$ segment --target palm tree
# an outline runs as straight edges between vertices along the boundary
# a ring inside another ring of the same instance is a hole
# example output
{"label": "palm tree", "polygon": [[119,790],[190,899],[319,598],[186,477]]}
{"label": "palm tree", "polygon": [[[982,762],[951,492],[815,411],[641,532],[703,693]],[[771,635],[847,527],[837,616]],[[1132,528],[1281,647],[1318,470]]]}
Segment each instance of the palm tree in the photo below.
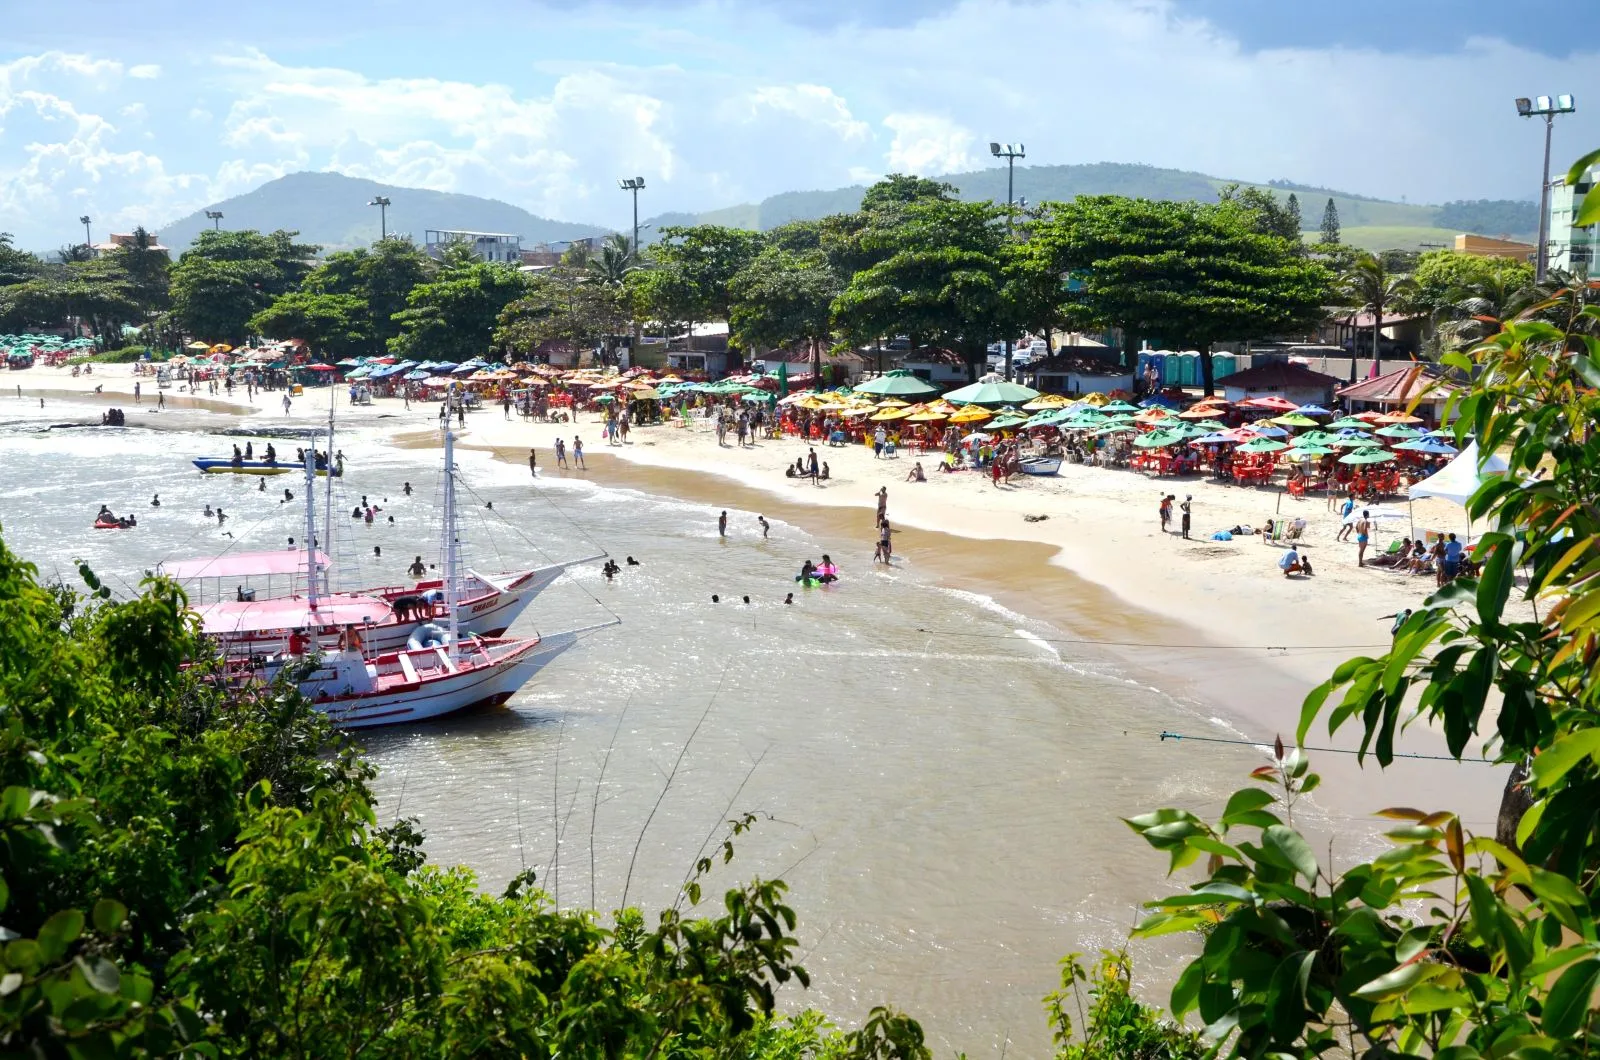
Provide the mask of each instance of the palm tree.
{"label": "palm tree", "polygon": [[1500,270],[1479,281],[1461,286],[1447,293],[1446,300],[1433,314],[1437,328],[1437,347],[1440,352],[1455,350],[1474,344],[1500,331],[1504,322],[1546,299],[1552,293],[1513,277],[1511,270]]}
{"label": "palm tree", "polygon": [[627,275],[637,269],[637,262],[627,237],[619,234],[613,234],[607,238],[597,254],[586,258],[585,267],[589,280],[611,286],[618,286],[625,282]]}
{"label": "palm tree", "polygon": [[[1392,272],[1379,256],[1363,250],[1353,261],[1339,281],[1339,291],[1349,305],[1359,311],[1371,312],[1373,316],[1372,355],[1375,370],[1379,359],[1379,343],[1385,309],[1405,308],[1414,292],[1415,286],[1410,276]],[[1353,342],[1351,372],[1353,382],[1356,375],[1356,352]]]}

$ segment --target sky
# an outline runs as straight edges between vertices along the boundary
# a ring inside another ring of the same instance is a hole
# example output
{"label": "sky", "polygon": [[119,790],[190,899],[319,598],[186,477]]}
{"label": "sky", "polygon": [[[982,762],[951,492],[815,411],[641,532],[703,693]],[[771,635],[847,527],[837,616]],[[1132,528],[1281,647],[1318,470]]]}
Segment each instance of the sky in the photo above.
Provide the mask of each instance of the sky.
{"label": "sky", "polygon": [[1515,96],[1577,92],[1580,110],[1556,121],[1554,169],[1600,143],[1600,98],[1584,95],[1599,49],[1569,16],[1534,19],[1540,8],[1491,0],[636,0],[537,2],[530,0],[288,0],[232,6],[194,0],[0,0],[0,226],[19,246],[46,250],[81,238],[78,216],[90,214],[97,233],[161,224],[290,172],[312,169],[501,199],[549,217],[623,227],[631,209],[617,177],[645,176],[640,214],[714,209],[785,191],[837,187],[900,171],[932,176],[991,165],[990,140],[1025,143],[1028,164],[1137,162],[1253,181],[1280,179],[1411,202],[1537,197],[1543,130],[1515,114]]}

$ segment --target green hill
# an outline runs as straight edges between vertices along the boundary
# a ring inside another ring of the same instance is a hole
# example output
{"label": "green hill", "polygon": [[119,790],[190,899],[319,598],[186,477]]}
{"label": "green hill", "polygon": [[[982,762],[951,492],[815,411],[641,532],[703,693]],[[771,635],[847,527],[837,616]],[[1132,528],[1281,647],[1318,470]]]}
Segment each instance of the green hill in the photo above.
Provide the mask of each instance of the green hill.
{"label": "green hill", "polygon": [[[408,234],[421,243],[425,228],[520,234],[524,245],[601,235],[610,230],[598,226],[545,219],[511,204],[475,196],[399,187],[329,172],[300,172],[275,179],[249,192],[204,208],[224,213],[221,224],[229,229],[297,229],[303,240],[334,250],[366,245],[380,237],[380,209],[367,205],[376,195],[391,198],[387,220],[390,234]],[[164,244],[178,252],[187,247],[201,229],[212,226],[202,210],[157,229]]]}
{"label": "green hill", "polygon": [[[1463,232],[1530,240],[1537,225],[1537,204],[1530,202],[1490,200],[1432,205],[1399,203],[1283,181],[1260,184],[1232,181],[1195,172],[1124,163],[1095,164],[1016,167],[1015,195],[1032,203],[1069,200],[1079,195],[1111,194],[1154,199],[1215,201],[1219,190],[1230,182],[1260,188],[1284,200],[1292,192],[1298,197],[1307,231],[1315,235],[1327,200],[1332,199],[1339,214],[1345,243],[1370,249],[1418,249],[1428,243],[1452,244],[1455,235]],[[866,188],[863,184],[838,189],[782,193],[763,200],[696,214],[674,213],[651,219],[657,228],[672,224],[709,223],[764,230],[792,221],[815,218],[856,209]],[[940,177],[955,187],[961,199],[1005,201],[1007,176],[1003,166]]]}

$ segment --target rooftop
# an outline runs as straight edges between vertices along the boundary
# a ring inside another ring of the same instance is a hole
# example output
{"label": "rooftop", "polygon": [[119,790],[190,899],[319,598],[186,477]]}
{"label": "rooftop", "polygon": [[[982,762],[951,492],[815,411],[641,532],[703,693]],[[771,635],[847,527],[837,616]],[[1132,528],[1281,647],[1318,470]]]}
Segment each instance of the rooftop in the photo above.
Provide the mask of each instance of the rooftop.
{"label": "rooftop", "polygon": [[1426,394],[1426,400],[1442,400],[1458,389],[1457,385],[1442,378],[1436,370],[1419,363],[1413,363],[1370,379],[1342,387],[1337,393],[1341,399],[1398,404],[1407,403]]}
{"label": "rooftop", "polygon": [[1302,364],[1291,361],[1275,361],[1238,371],[1217,381],[1225,387],[1258,390],[1297,388],[1328,389],[1337,385],[1342,381],[1337,378],[1311,369]]}

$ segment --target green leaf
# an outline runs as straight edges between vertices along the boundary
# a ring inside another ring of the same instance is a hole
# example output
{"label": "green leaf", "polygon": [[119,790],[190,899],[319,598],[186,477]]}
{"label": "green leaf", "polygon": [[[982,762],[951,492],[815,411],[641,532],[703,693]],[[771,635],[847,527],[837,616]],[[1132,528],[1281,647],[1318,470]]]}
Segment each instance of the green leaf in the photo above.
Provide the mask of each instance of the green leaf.
{"label": "green leaf", "polygon": [[1420,961],[1399,967],[1366,983],[1354,991],[1357,996],[1378,1000],[1382,1000],[1400,996],[1412,987],[1437,975],[1443,969],[1439,965]]}
{"label": "green leaf", "polygon": [[96,930],[103,935],[112,935],[120,931],[127,917],[127,908],[121,903],[111,899],[100,899],[94,905],[91,918]]}
{"label": "green leaf", "polygon": [[24,977],[20,972],[7,972],[0,980],[0,997],[5,997],[16,991],[22,985]]}
{"label": "green leaf", "polygon": [[120,972],[112,962],[102,957],[87,959],[79,957],[74,962],[91,987],[103,994],[114,994],[118,992],[120,984]]}
{"label": "green leaf", "polygon": [[1205,978],[1205,966],[1203,961],[1197,959],[1189,964],[1180,975],[1173,987],[1170,999],[1170,1010],[1174,1018],[1180,1019],[1196,1005],[1199,992]]}
{"label": "green leaf", "polygon": [[84,924],[84,916],[80,911],[73,909],[59,911],[48,919],[39,929],[38,942],[44,954],[44,959],[49,962],[57,961],[65,954],[67,949],[81,934]]}
{"label": "green leaf", "polygon": [[1572,222],[1575,227],[1586,227],[1600,221],[1600,197],[1592,194],[1585,194],[1577,211],[1577,215]]}
{"label": "green leaf", "polygon": [[1266,847],[1274,851],[1311,883],[1315,883],[1319,873],[1317,861],[1308,842],[1294,830],[1282,825],[1274,825],[1264,830],[1263,839]]}
{"label": "green leaf", "polygon": [[1315,950],[1288,955],[1275,969],[1268,986],[1266,1003],[1268,1020],[1274,1037],[1280,1042],[1293,1042],[1304,1028],[1306,1012],[1306,988],[1316,956]]}
{"label": "green leaf", "polygon": [[1600,149],[1595,149],[1581,156],[1571,165],[1564,182],[1569,186],[1578,184],[1584,181],[1587,170],[1600,161]]}
{"label": "green leaf", "polygon": [[1600,728],[1590,728],[1567,734],[1534,758],[1531,769],[1535,785],[1545,790],[1552,787],[1584,759],[1600,752]]}
{"label": "green leaf", "polygon": [[1557,1039],[1569,1038],[1579,1030],[1585,1020],[1596,985],[1600,983],[1600,959],[1591,958],[1569,967],[1552,987],[1544,1005],[1542,1027],[1546,1034]]}

